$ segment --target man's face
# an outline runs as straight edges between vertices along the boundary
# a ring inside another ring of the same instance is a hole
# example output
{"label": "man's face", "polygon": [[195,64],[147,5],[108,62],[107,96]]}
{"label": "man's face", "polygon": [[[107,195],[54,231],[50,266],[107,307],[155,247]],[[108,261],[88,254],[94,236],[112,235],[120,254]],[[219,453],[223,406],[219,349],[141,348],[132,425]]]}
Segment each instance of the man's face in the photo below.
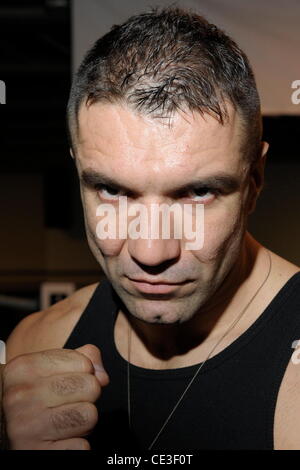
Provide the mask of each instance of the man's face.
{"label": "man's face", "polygon": [[[248,166],[240,152],[242,135],[240,116],[229,106],[229,122],[223,125],[206,113],[203,117],[198,113],[176,113],[170,123],[135,113],[124,105],[97,103],[80,109],[76,161],[79,174],[87,235],[90,248],[127,308],[134,316],[147,322],[173,323],[186,321],[211,299],[233,266],[238,262],[245,230],[249,200],[254,195],[249,184]],[[148,208],[154,203],[204,205],[204,243],[202,248],[197,250],[186,250],[184,239],[141,239],[99,239],[95,233],[99,219],[95,213],[99,204],[110,203],[117,208],[119,196],[127,196],[128,204],[141,203]]]}

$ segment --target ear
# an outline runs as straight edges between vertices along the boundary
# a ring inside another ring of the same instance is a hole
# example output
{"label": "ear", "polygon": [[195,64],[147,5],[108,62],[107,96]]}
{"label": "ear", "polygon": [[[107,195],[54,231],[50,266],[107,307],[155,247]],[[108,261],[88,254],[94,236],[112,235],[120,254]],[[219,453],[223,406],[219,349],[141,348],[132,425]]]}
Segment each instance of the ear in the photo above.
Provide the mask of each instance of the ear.
{"label": "ear", "polygon": [[257,200],[260,193],[263,188],[264,184],[264,173],[267,154],[270,145],[266,142],[261,142],[261,152],[260,156],[254,163],[251,167],[249,176],[250,180],[249,191],[249,196],[248,194],[249,199],[248,214],[252,213],[255,209]]}

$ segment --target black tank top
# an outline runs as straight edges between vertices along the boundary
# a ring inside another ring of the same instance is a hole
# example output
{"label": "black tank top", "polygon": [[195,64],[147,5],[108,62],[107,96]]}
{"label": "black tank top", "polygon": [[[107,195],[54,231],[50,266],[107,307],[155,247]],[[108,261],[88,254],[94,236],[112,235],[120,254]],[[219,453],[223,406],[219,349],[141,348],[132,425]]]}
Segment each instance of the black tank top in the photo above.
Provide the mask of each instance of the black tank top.
{"label": "black tank top", "polygon": [[[255,322],[230,345],[207,361],[154,446],[152,451],[165,451],[216,449],[273,449],[273,429],[275,408],[280,385],[287,366],[293,352],[292,343],[300,338],[300,271],[290,278]],[[99,284],[64,347],[73,349],[88,343],[94,344],[101,349],[104,365],[110,377],[110,384],[103,389],[101,396],[96,404],[99,411],[98,423],[88,438],[93,449],[106,453],[112,451],[142,451],[147,450],[200,364],[182,368],[165,370],[153,370],[130,365],[131,388],[131,431],[128,426],[127,397],[127,362],[117,351],[114,340],[114,326],[118,310],[118,298],[109,282],[105,280]]]}

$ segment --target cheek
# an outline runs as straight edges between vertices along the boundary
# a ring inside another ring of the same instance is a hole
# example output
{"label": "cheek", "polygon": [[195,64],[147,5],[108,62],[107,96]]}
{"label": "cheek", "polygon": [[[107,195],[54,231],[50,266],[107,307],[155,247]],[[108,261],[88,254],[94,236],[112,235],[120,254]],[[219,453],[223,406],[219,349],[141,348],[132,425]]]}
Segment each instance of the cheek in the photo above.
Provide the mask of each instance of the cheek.
{"label": "cheek", "polygon": [[198,259],[205,263],[213,262],[220,257],[230,256],[235,250],[241,239],[244,230],[243,213],[241,204],[237,204],[234,206],[228,207],[221,210],[212,211],[205,214],[204,231],[204,244],[202,249],[197,254]]}
{"label": "cheek", "polygon": [[86,231],[89,244],[94,254],[99,262],[99,255],[106,256],[115,256],[119,254],[124,244],[125,240],[123,239],[109,239],[111,238],[101,239],[97,234],[97,225],[101,219],[97,216],[96,211],[99,203],[92,197],[88,195],[84,195],[82,199],[83,203]]}
{"label": "cheek", "polygon": [[119,255],[121,251],[124,244],[125,240],[109,240],[111,239],[104,240],[100,240],[96,238],[96,243],[98,247],[102,253],[104,257],[110,257]]}

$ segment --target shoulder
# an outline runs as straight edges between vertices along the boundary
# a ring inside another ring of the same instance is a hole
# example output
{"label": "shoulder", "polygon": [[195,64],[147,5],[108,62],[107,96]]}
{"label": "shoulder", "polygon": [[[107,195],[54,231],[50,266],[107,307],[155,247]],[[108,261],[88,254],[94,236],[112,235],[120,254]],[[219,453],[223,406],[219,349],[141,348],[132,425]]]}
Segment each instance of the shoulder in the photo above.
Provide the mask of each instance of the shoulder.
{"label": "shoulder", "polygon": [[261,244],[247,231],[246,238],[246,243],[248,243],[255,259],[255,264],[257,267],[256,272],[260,273],[262,269],[264,271],[266,270],[266,266],[269,262],[266,255],[266,251],[268,253],[270,262],[270,273],[268,285],[268,296],[271,300],[281,289],[296,273],[300,272],[300,267],[269,249],[268,247]]}
{"label": "shoulder", "polygon": [[283,258],[277,254],[269,250],[272,260],[272,270],[274,273],[278,282],[283,284],[287,282],[292,276],[298,272],[300,272],[300,267],[287,260]]}
{"label": "shoulder", "polygon": [[[286,368],[278,393],[274,419],[274,449],[279,450],[300,450],[300,424],[299,420],[300,412],[300,342],[299,347],[294,350],[291,343],[291,356]],[[277,291],[287,283],[295,274],[300,272],[300,267],[295,265],[275,254],[271,252],[275,275],[274,282]],[[298,281],[294,288],[300,291]],[[295,337],[292,341],[300,339]],[[300,326],[300,315],[299,317],[299,328]]]}
{"label": "shoulder", "polygon": [[281,384],[276,405],[274,425],[274,446],[275,450],[300,450],[300,424],[299,420],[300,412],[300,346],[292,352],[284,377],[284,379]]}
{"label": "shoulder", "polygon": [[27,316],[18,324],[10,335],[6,343],[7,357],[7,361],[18,355],[47,349],[62,348],[92,296],[99,283],[95,283],[81,288],[65,299],[56,303],[44,311],[40,311]]}
{"label": "shoulder", "polygon": [[[268,287],[268,291],[266,295],[270,301],[273,299],[295,274],[300,273],[300,267],[283,258],[277,254],[269,250],[268,249],[271,259],[271,270],[270,281]],[[296,288],[297,290],[299,285],[297,282]]]}
{"label": "shoulder", "polygon": [[[300,345],[297,352],[292,350],[292,342],[300,338],[300,333],[298,338],[296,337],[291,339],[290,349],[291,353],[285,372],[282,379],[277,397],[273,426],[274,444],[274,449],[279,450],[291,450],[300,449],[300,423],[299,419],[300,413]],[[295,274],[300,272],[300,267],[285,259],[268,249],[271,260],[271,274],[269,278],[268,287],[261,294],[261,302],[258,309],[262,313],[281,290],[290,280]],[[261,249],[262,245],[260,245],[260,260],[259,269],[265,269],[266,259],[265,255]],[[299,282],[295,282],[293,289],[290,292],[293,296],[295,291],[299,291],[300,297],[300,289]],[[296,355],[299,360],[297,365],[295,359]],[[299,329],[300,327],[300,311],[299,313]]]}

